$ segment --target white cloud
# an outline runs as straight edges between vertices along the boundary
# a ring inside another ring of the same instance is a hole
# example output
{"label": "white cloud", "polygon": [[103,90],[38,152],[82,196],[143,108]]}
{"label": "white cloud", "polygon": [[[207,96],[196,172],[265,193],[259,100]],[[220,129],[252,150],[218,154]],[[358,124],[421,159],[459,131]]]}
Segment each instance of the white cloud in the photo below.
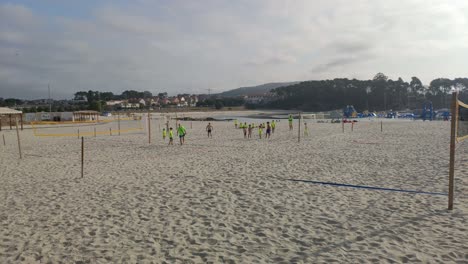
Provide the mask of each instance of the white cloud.
{"label": "white cloud", "polygon": [[[395,78],[401,76],[407,79],[415,74],[426,82],[442,75],[449,77],[461,76],[468,65],[461,57],[468,57],[468,30],[468,2],[456,0],[385,0],[338,0],[322,1],[302,0],[288,1],[252,0],[232,1],[151,1],[141,0],[120,4],[96,6],[89,16],[81,18],[63,17],[48,17],[27,7],[13,4],[0,4],[0,98],[22,91],[26,97],[38,96],[50,81],[58,95],[69,96],[78,90],[98,89],[119,92],[127,89],[148,90],[155,92],[203,92],[208,88],[220,90],[269,82],[344,77],[370,78],[379,70]],[[452,61],[457,62],[441,66],[440,61]]]}

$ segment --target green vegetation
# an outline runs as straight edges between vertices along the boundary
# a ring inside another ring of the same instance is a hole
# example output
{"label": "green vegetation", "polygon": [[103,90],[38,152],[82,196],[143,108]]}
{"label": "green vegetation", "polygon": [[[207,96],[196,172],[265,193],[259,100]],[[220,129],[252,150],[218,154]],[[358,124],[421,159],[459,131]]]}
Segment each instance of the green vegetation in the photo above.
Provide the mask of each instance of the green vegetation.
{"label": "green vegetation", "polygon": [[382,73],[378,73],[372,80],[339,79],[316,81],[308,81],[289,86],[277,88],[271,91],[279,98],[265,106],[267,107],[285,109],[296,109],[312,111],[326,111],[336,109],[340,109],[347,105],[354,105],[355,109],[372,111],[414,109],[421,108],[424,102],[429,100],[433,102],[435,108],[449,108],[451,89],[456,87],[461,91],[460,96],[460,100],[468,100],[468,78],[457,78],[453,80],[442,78],[433,80],[428,87],[423,86],[421,81],[417,77],[413,77],[410,83],[404,81],[400,78],[397,80],[391,80]]}

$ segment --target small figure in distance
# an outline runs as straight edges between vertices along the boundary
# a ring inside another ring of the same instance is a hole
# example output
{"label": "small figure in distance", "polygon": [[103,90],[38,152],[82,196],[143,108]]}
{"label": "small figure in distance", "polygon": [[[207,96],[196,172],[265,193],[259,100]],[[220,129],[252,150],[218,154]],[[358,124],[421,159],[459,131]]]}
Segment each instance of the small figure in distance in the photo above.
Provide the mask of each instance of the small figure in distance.
{"label": "small figure in distance", "polygon": [[306,122],[304,122],[304,136],[309,136],[309,134],[308,127]]}
{"label": "small figure in distance", "polygon": [[213,127],[210,122],[209,124],[208,122],[207,128],[206,126],[207,135],[208,133],[208,138],[212,138],[212,133]]}
{"label": "small figure in distance", "polygon": [[248,138],[251,138],[252,136],[253,125],[249,124],[248,127]]}
{"label": "small figure in distance", "polygon": [[173,138],[174,136],[172,127],[170,127],[169,132],[169,145],[173,145]]}
{"label": "small figure in distance", "polygon": [[269,140],[271,133],[271,127],[270,122],[267,122],[266,127],[266,133],[265,138],[268,138]]}
{"label": "small figure in distance", "polygon": [[167,134],[166,128],[162,128],[164,129],[162,131],[163,140],[164,142]]}
{"label": "small figure in distance", "polygon": [[288,118],[289,124],[289,130],[292,131],[293,129],[293,116],[290,114]]}

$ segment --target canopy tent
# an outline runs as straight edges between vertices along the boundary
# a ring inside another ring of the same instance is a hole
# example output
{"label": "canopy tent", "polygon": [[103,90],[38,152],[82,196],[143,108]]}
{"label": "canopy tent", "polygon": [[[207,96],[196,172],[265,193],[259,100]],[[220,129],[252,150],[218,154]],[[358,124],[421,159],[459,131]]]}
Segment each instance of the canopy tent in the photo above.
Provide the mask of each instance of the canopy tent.
{"label": "canopy tent", "polygon": [[77,111],[73,112],[73,120],[76,121],[94,121],[99,122],[99,118],[100,112],[88,110],[83,110],[85,111]]}
{"label": "canopy tent", "polygon": [[3,116],[8,116],[9,118],[10,131],[12,128],[12,117],[18,118],[19,117],[21,125],[21,130],[23,130],[23,115],[22,111],[20,111],[4,107],[0,107],[0,132],[2,129],[2,124]]}

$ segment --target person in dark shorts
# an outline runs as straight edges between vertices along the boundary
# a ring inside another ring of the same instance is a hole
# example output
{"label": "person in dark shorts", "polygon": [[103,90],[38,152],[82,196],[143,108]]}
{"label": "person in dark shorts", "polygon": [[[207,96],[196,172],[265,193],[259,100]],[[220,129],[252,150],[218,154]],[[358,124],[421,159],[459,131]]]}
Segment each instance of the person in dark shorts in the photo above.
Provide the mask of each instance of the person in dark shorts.
{"label": "person in dark shorts", "polygon": [[183,145],[185,143],[185,139],[186,131],[185,127],[180,124],[179,124],[178,128],[178,132],[180,143],[180,145]]}
{"label": "person in dark shorts", "polygon": [[270,138],[271,134],[271,129],[272,131],[271,127],[270,122],[267,122],[266,127],[266,133],[265,137],[268,138]]}
{"label": "person in dark shorts", "polygon": [[209,124],[208,122],[207,128],[206,126],[207,135],[208,133],[208,138],[212,138],[212,133],[213,127],[210,122]]}

